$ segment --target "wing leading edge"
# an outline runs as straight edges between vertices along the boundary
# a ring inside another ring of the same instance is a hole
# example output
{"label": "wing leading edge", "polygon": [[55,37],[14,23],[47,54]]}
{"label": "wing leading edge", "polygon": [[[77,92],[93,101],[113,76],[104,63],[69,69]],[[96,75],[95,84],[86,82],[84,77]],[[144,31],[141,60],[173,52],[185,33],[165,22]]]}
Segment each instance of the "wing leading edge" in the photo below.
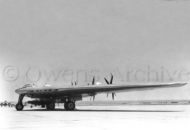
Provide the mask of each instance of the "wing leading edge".
{"label": "wing leading edge", "polygon": [[[121,92],[136,91],[140,91],[152,89],[165,88],[176,87],[180,87],[185,85],[188,83],[174,83],[172,84],[160,84],[138,85],[94,85],[84,86],[66,87],[68,88],[53,87],[53,86],[49,88],[50,87],[44,88],[28,88],[21,90],[23,89],[16,90],[17,93],[22,94],[37,94],[42,95],[46,94],[55,95],[76,95],[91,94],[95,94],[107,92]],[[49,91],[50,90],[52,91]]]}
{"label": "wing leading edge", "polygon": [[141,91],[149,89],[164,88],[176,87],[180,87],[185,85],[188,83],[174,83],[172,84],[165,84],[149,85],[104,85],[98,86],[94,85],[83,87],[68,88],[64,88],[58,89],[58,93],[69,94],[81,94],[96,93],[113,92],[131,91]]}

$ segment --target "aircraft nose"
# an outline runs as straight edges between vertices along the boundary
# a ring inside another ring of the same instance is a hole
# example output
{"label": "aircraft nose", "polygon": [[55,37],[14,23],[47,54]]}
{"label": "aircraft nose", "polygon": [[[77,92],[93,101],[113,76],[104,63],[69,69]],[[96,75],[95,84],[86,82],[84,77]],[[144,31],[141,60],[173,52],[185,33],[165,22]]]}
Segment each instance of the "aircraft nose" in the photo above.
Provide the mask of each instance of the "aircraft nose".
{"label": "aircraft nose", "polygon": [[19,91],[19,89],[16,89],[15,92],[18,93]]}
{"label": "aircraft nose", "polygon": [[14,91],[18,94],[22,93],[21,92],[21,89],[19,89],[21,88],[17,89]]}

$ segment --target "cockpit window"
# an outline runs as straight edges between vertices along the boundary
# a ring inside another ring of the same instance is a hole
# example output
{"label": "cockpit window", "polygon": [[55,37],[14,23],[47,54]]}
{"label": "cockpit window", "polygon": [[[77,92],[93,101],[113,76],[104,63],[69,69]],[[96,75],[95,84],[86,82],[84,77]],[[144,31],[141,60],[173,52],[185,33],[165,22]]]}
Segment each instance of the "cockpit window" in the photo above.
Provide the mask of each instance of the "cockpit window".
{"label": "cockpit window", "polygon": [[32,86],[31,84],[27,84],[22,87],[23,88],[33,87]]}

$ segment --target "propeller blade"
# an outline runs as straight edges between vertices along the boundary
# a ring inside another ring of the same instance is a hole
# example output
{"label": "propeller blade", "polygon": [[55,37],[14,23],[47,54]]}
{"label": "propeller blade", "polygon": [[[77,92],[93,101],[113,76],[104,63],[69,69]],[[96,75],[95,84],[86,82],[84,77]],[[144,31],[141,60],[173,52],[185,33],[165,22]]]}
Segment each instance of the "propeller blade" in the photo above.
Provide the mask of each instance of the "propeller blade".
{"label": "propeller blade", "polygon": [[114,96],[115,96],[113,92],[112,94],[112,100],[114,100]]}
{"label": "propeller blade", "polygon": [[75,80],[75,85],[77,85],[77,82]]}
{"label": "propeller blade", "polygon": [[72,87],[73,86],[73,82],[71,82]]}
{"label": "propeller blade", "polygon": [[111,72],[111,75],[110,84],[114,83],[113,82],[113,76]]}
{"label": "propeller blade", "polygon": [[95,94],[93,97],[93,102],[95,99]]}
{"label": "propeller blade", "polygon": [[[110,82],[105,78],[104,78],[106,82],[108,85],[113,83],[113,74],[111,72],[111,77]],[[114,100],[115,95],[116,97],[115,93],[112,93],[112,99]],[[107,92],[107,98],[108,96],[109,92],[108,94]]]}
{"label": "propeller blade", "polygon": [[95,83],[95,77],[93,77],[92,84],[93,86]]}
{"label": "propeller blade", "polygon": [[109,84],[108,80],[105,78],[104,78],[107,84]]}

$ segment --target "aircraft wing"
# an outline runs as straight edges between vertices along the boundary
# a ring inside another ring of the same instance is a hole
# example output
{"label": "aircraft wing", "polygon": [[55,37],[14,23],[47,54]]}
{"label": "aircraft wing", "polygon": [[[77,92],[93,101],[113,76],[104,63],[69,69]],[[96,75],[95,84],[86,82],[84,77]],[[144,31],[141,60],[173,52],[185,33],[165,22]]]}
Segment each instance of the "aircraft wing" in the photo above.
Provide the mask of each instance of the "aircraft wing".
{"label": "aircraft wing", "polygon": [[37,96],[38,95],[42,96],[43,95],[52,95],[50,96],[59,95],[67,96],[83,95],[87,94],[88,95],[92,95],[100,93],[117,92],[137,91],[141,91],[145,90],[162,88],[177,87],[183,86],[187,84],[185,83],[175,83],[171,84],[158,84],[138,85],[101,85],[97,85],[79,86],[73,86],[65,88],[54,87],[36,88],[35,89],[31,88],[22,90],[23,89],[17,90],[16,91],[17,93],[22,94]]}
{"label": "aircraft wing", "polygon": [[59,93],[68,94],[83,94],[94,93],[115,92],[132,91],[140,91],[150,89],[163,88],[176,87],[180,87],[186,85],[186,83],[176,83],[172,84],[165,84],[149,85],[100,85],[102,86],[96,85],[91,85],[83,87],[77,87],[77,86],[74,88],[66,88],[58,89],[58,93],[61,92]]}

